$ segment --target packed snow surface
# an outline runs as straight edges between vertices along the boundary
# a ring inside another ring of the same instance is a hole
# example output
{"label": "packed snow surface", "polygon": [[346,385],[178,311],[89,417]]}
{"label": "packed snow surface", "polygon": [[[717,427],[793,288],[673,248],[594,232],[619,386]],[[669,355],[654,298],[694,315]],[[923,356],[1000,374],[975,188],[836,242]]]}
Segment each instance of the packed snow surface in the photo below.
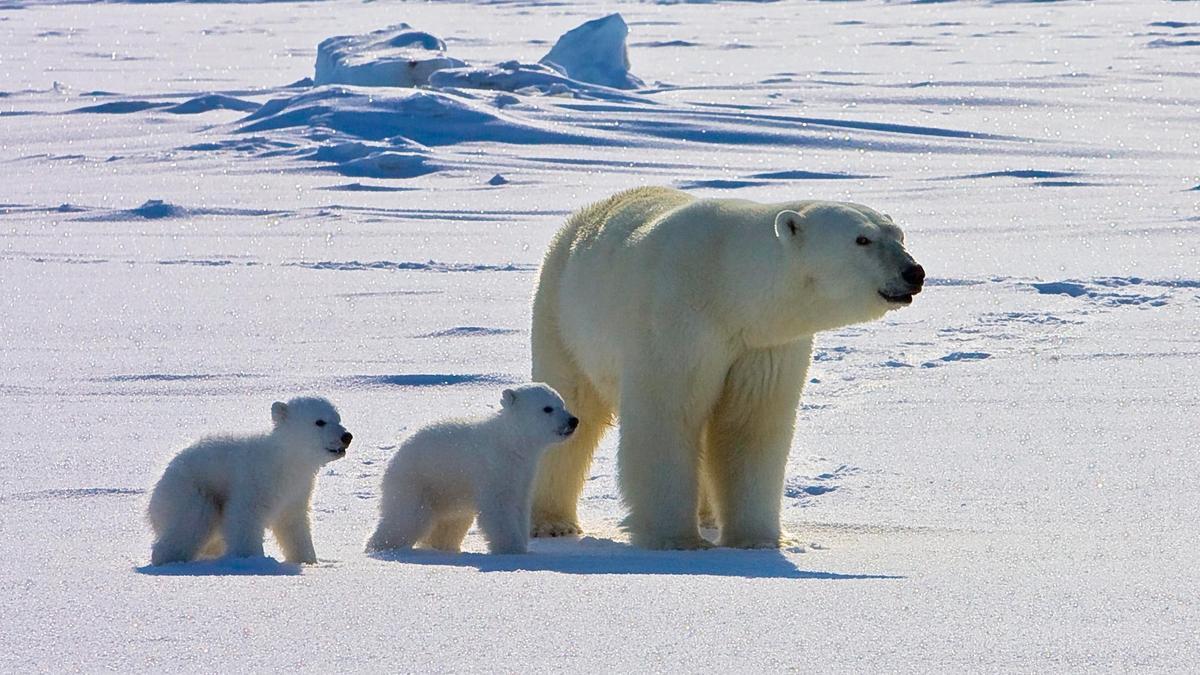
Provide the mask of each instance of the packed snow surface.
{"label": "packed snow surface", "polygon": [[[1197,82],[1200,24],[1195,3],[1155,2],[565,3],[106,3],[0,0],[0,314],[0,397],[12,438],[0,482],[0,671],[752,671],[1192,671],[1200,657],[1200,447]],[[534,541],[529,556],[490,556],[474,530],[463,555],[362,553],[377,511],[379,478],[397,444],[415,429],[445,417],[491,411],[504,387],[529,379],[529,300],[545,246],[569,212],[623,188],[667,184],[705,195],[770,201],[821,198],[862,202],[893,216],[931,278],[913,305],[877,322],[818,334],[781,501],[791,544],[781,551],[650,552],[628,546],[616,480],[615,431],[599,447],[580,505],[584,537]],[[312,516],[318,566],[286,565],[271,540],[265,558],[150,567],[146,495],[172,454],[202,434],[265,430],[272,402],[308,392],[330,397],[356,440],[319,478]]]}

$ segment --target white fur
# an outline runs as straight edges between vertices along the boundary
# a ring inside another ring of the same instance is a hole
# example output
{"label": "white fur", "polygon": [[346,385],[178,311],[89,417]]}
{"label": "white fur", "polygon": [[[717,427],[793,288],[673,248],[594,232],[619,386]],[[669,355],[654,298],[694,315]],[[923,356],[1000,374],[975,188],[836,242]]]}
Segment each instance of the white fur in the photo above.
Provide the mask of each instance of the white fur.
{"label": "white fur", "polygon": [[698,511],[716,515],[723,546],[772,547],[780,545],[779,505],[797,405],[810,360],[813,333],[877,318],[898,305],[881,296],[918,292],[900,274],[915,263],[903,247],[903,234],[888,217],[856,204],[814,201],[767,205],[741,200],[698,200],[685,193],[665,188],[641,188],[621,193],[574,214],[556,236],[544,260],[533,308],[533,376],[555,387],[583,421],[575,436],[542,459],[533,508],[534,534],[550,536],[580,532],[575,508],[596,444],[619,406],[621,430],[618,454],[619,482],[630,513],[626,522],[635,544],[653,548],[697,548],[709,545],[697,532]]}
{"label": "white fur", "polygon": [[566,439],[577,423],[556,392],[541,383],[504,391],[501,411],[484,419],[446,421],[421,429],[400,446],[383,476],[379,525],[367,544],[367,550],[406,549],[418,544],[456,553],[476,514],[491,553],[525,553],[530,531],[531,486],[540,456],[550,445]]}
{"label": "white fur", "polygon": [[181,451],[168,466],[152,492],[147,515],[155,533],[151,562],[155,565],[192,560],[200,556],[216,556],[225,553],[235,557],[262,557],[264,530],[270,526],[288,562],[316,563],[309,519],[309,505],[317,470],[328,462],[344,456],[350,439],[334,406],[321,398],[298,398],[285,403],[276,402],[271,408],[275,426],[271,433],[251,436],[210,436]]}

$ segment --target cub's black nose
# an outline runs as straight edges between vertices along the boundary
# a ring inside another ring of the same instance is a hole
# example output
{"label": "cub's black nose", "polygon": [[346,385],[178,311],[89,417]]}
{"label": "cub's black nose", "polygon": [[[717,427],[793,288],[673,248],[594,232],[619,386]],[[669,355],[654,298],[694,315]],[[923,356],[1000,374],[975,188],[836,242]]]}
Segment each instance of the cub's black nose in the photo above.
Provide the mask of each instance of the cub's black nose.
{"label": "cub's black nose", "polygon": [[353,437],[350,432],[345,432],[341,437],[341,441],[343,445],[348,446],[351,442]]}
{"label": "cub's black nose", "polygon": [[922,266],[918,264],[915,264],[904,270],[901,277],[908,283],[914,285],[922,285],[925,278],[925,272]]}
{"label": "cub's black nose", "polygon": [[579,419],[575,417],[571,417],[568,421],[568,427],[572,429],[576,429],[579,423]]}

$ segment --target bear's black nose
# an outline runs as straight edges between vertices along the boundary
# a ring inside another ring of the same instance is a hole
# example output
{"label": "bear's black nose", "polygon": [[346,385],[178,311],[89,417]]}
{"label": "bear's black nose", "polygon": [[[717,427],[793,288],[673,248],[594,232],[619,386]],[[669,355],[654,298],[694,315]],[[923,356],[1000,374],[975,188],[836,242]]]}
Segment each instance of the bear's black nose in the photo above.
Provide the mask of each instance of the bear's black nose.
{"label": "bear's black nose", "polygon": [[350,432],[345,432],[341,437],[341,441],[343,445],[348,446],[351,442],[353,437]]}
{"label": "bear's black nose", "polygon": [[918,264],[916,264],[909,267],[902,272],[902,277],[907,283],[918,286],[923,284],[925,277],[925,272],[922,266]]}
{"label": "bear's black nose", "polygon": [[571,417],[568,421],[568,427],[572,429],[576,429],[579,423],[579,419],[575,417]]}

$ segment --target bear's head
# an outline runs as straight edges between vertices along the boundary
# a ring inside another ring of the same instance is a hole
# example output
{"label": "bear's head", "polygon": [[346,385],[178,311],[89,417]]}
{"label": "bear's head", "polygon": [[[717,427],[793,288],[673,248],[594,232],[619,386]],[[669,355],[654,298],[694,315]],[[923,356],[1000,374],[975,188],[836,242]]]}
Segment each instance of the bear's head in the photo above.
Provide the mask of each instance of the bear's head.
{"label": "bear's head", "polygon": [[567,410],[565,403],[556,391],[547,385],[540,383],[534,383],[520,387],[504,390],[501,401],[503,415],[513,416],[521,432],[534,440],[546,445],[563,441],[574,433],[580,421]]}
{"label": "bear's head", "polygon": [[836,202],[811,202],[792,210],[782,210],[775,218],[775,233],[781,245],[786,246],[794,286],[814,295],[831,324],[820,329],[879,318],[888,311],[911,304],[914,295],[922,290],[925,273],[905,248],[903,231],[888,216],[861,205]]}
{"label": "bear's head", "polygon": [[305,454],[311,461],[320,464],[344,457],[353,436],[341,424],[340,416],[334,406],[327,399],[315,397],[292,398],[287,403],[275,402],[271,409],[275,435],[283,439],[285,443],[293,452]]}

